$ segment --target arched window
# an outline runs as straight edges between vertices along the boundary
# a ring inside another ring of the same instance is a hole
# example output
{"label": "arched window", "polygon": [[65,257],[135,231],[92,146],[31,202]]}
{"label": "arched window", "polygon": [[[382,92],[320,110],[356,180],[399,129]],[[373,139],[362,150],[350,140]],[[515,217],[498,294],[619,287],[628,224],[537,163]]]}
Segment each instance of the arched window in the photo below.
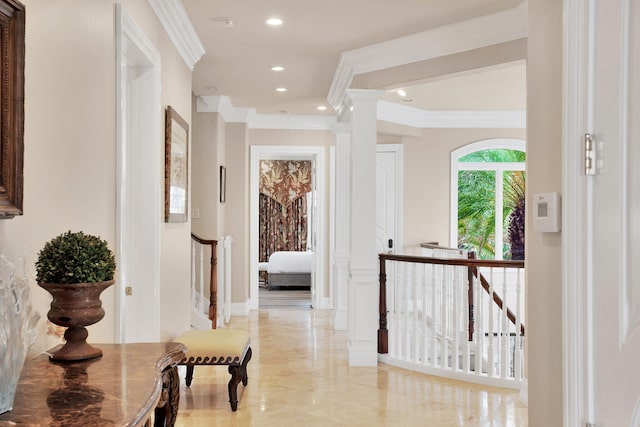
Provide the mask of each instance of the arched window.
{"label": "arched window", "polygon": [[453,151],[451,155],[451,233],[450,244],[454,247],[462,247],[476,252],[478,257],[484,259],[524,259],[525,158],[525,141],[513,139],[490,139],[472,143]]}

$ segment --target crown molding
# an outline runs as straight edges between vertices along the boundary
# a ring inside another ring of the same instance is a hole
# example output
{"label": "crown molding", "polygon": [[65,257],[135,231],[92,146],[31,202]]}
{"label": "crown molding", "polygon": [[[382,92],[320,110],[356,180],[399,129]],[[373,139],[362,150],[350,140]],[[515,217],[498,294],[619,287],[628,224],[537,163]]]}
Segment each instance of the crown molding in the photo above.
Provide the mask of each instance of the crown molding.
{"label": "crown molding", "polygon": [[[524,111],[429,111],[385,101],[377,101],[377,120],[418,128],[505,128],[520,129],[526,127],[526,115]],[[310,130],[327,130],[334,131],[342,122],[338,122],[336,116],[314,115],[295,115],[257,114],[255,109],[234,107],[228,96],[197,96],[196,101],[196,112],[218,112],[226,123],[246,123],[248,128],[253,129]]]}
{"label": "crown molding", "polygon": [[196,112],[212,112],[219,113],[226,123],[236,123],[240,122],[247,123],[250,116],[255,115],[255,109],[251,108],[242,108],[234,107],[228,96],[198,96],[196,99]]}
{"label": "crown molding", "polygon": [[458,53],[527,37],[527,1],[522,1],[518,6],[492,14],[436,28],[423,32],[391,40],[342,53],[327,98],[339,116],[343,112],[347,89],[356,75],[380,70]]}
{"label": "crown molding", "polygon": [[181,0],[148,0],[148,2],[158,18],[161,24],[188,67],[193,71],[195,65],[206,52],[189,18]]}
{"label": "crown molding", "polygon": [[226,123],[246,123],[248,128],[255,129],[277,129],[300,130],[332,130],[336,122],[336,116],[316,115],[289,115],[267,114],[257,114],[254,108],[242,108],[234,107],[228,96],[198,96],[196,99],[196,112],[215,112],[220,114]]}
{"label": "crown molding", "polygon": [[526,128],[526,111],[431,111],[419,109],[385,101],[378,101],[377,116],[378,120],[419,128],[508,128],[519,129]]}

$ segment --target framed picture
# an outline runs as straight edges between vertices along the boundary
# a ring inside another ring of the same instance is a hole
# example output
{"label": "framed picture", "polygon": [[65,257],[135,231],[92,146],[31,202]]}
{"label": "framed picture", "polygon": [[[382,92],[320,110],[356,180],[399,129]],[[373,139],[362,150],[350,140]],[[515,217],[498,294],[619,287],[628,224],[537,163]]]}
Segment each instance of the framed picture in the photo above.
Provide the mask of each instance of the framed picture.
{"label": "framed picture", "polygon": [[219,181],[220,185],[219,194],[219,199],[220,203],[225,203],[226,199],[226,169],[225,167],[221,165],[220,167],[219,174]]}
{"label": "framed picture", "polygon": [[187,213],[188,207],[188,138],[189,128],[187,123],[172,107],[168,106],[166,110],[165,135],[165,222],[186,222],[188,217]]}
{"label": "framed picture", "polygon": [[0,44],[1,48],[0,81],[0,126],[0,189],[0,219],[12,218],[23,213],[23,192],[24,132],[24,89],[25,45],[25,8],[18,0],[0,0]]}

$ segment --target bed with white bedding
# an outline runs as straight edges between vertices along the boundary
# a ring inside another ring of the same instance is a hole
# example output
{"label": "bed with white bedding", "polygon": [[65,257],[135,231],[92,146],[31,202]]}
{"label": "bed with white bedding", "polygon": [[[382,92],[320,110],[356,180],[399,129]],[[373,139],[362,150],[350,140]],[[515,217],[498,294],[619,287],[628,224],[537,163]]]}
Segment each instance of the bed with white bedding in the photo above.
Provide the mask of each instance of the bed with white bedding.
{"label": "bed with white bedding", "polygon": [[267,270],[268,276],[268,287],[281,286],[311,286],[311,277],[313,258],[314,253],[311,251],[279,251],[271,254],[269,258]]}

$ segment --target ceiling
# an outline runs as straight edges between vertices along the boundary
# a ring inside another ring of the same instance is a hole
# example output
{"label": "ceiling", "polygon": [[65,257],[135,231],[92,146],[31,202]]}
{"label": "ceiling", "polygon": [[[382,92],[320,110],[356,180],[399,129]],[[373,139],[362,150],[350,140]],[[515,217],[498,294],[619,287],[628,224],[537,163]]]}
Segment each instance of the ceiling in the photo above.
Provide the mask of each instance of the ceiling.
{"label": "ceiling", "polygon": [[[321,0],[182,0],[206,52],[194,68],[193,91],[196,96],[228,96],[234,107],[255,108],[258,114],[336,114],[326,100],[342,53],[456,22],[514,7],[521,0]],[[439,78],[404,88],[411,102],[406,102],[395,92],[388,92],[382,99],[418,108],[434,110],[525,110],[525,62],[512,63]],[[270,27],[264,22],[275,15],[285,21],[280,27]],[[276,72],[271,70],[272,65],[281,65],[285,70]],[[277,93],[276,87],[287,87],[287,92]],[[324,112],[316,108],[321,105],[328,107]]]}

